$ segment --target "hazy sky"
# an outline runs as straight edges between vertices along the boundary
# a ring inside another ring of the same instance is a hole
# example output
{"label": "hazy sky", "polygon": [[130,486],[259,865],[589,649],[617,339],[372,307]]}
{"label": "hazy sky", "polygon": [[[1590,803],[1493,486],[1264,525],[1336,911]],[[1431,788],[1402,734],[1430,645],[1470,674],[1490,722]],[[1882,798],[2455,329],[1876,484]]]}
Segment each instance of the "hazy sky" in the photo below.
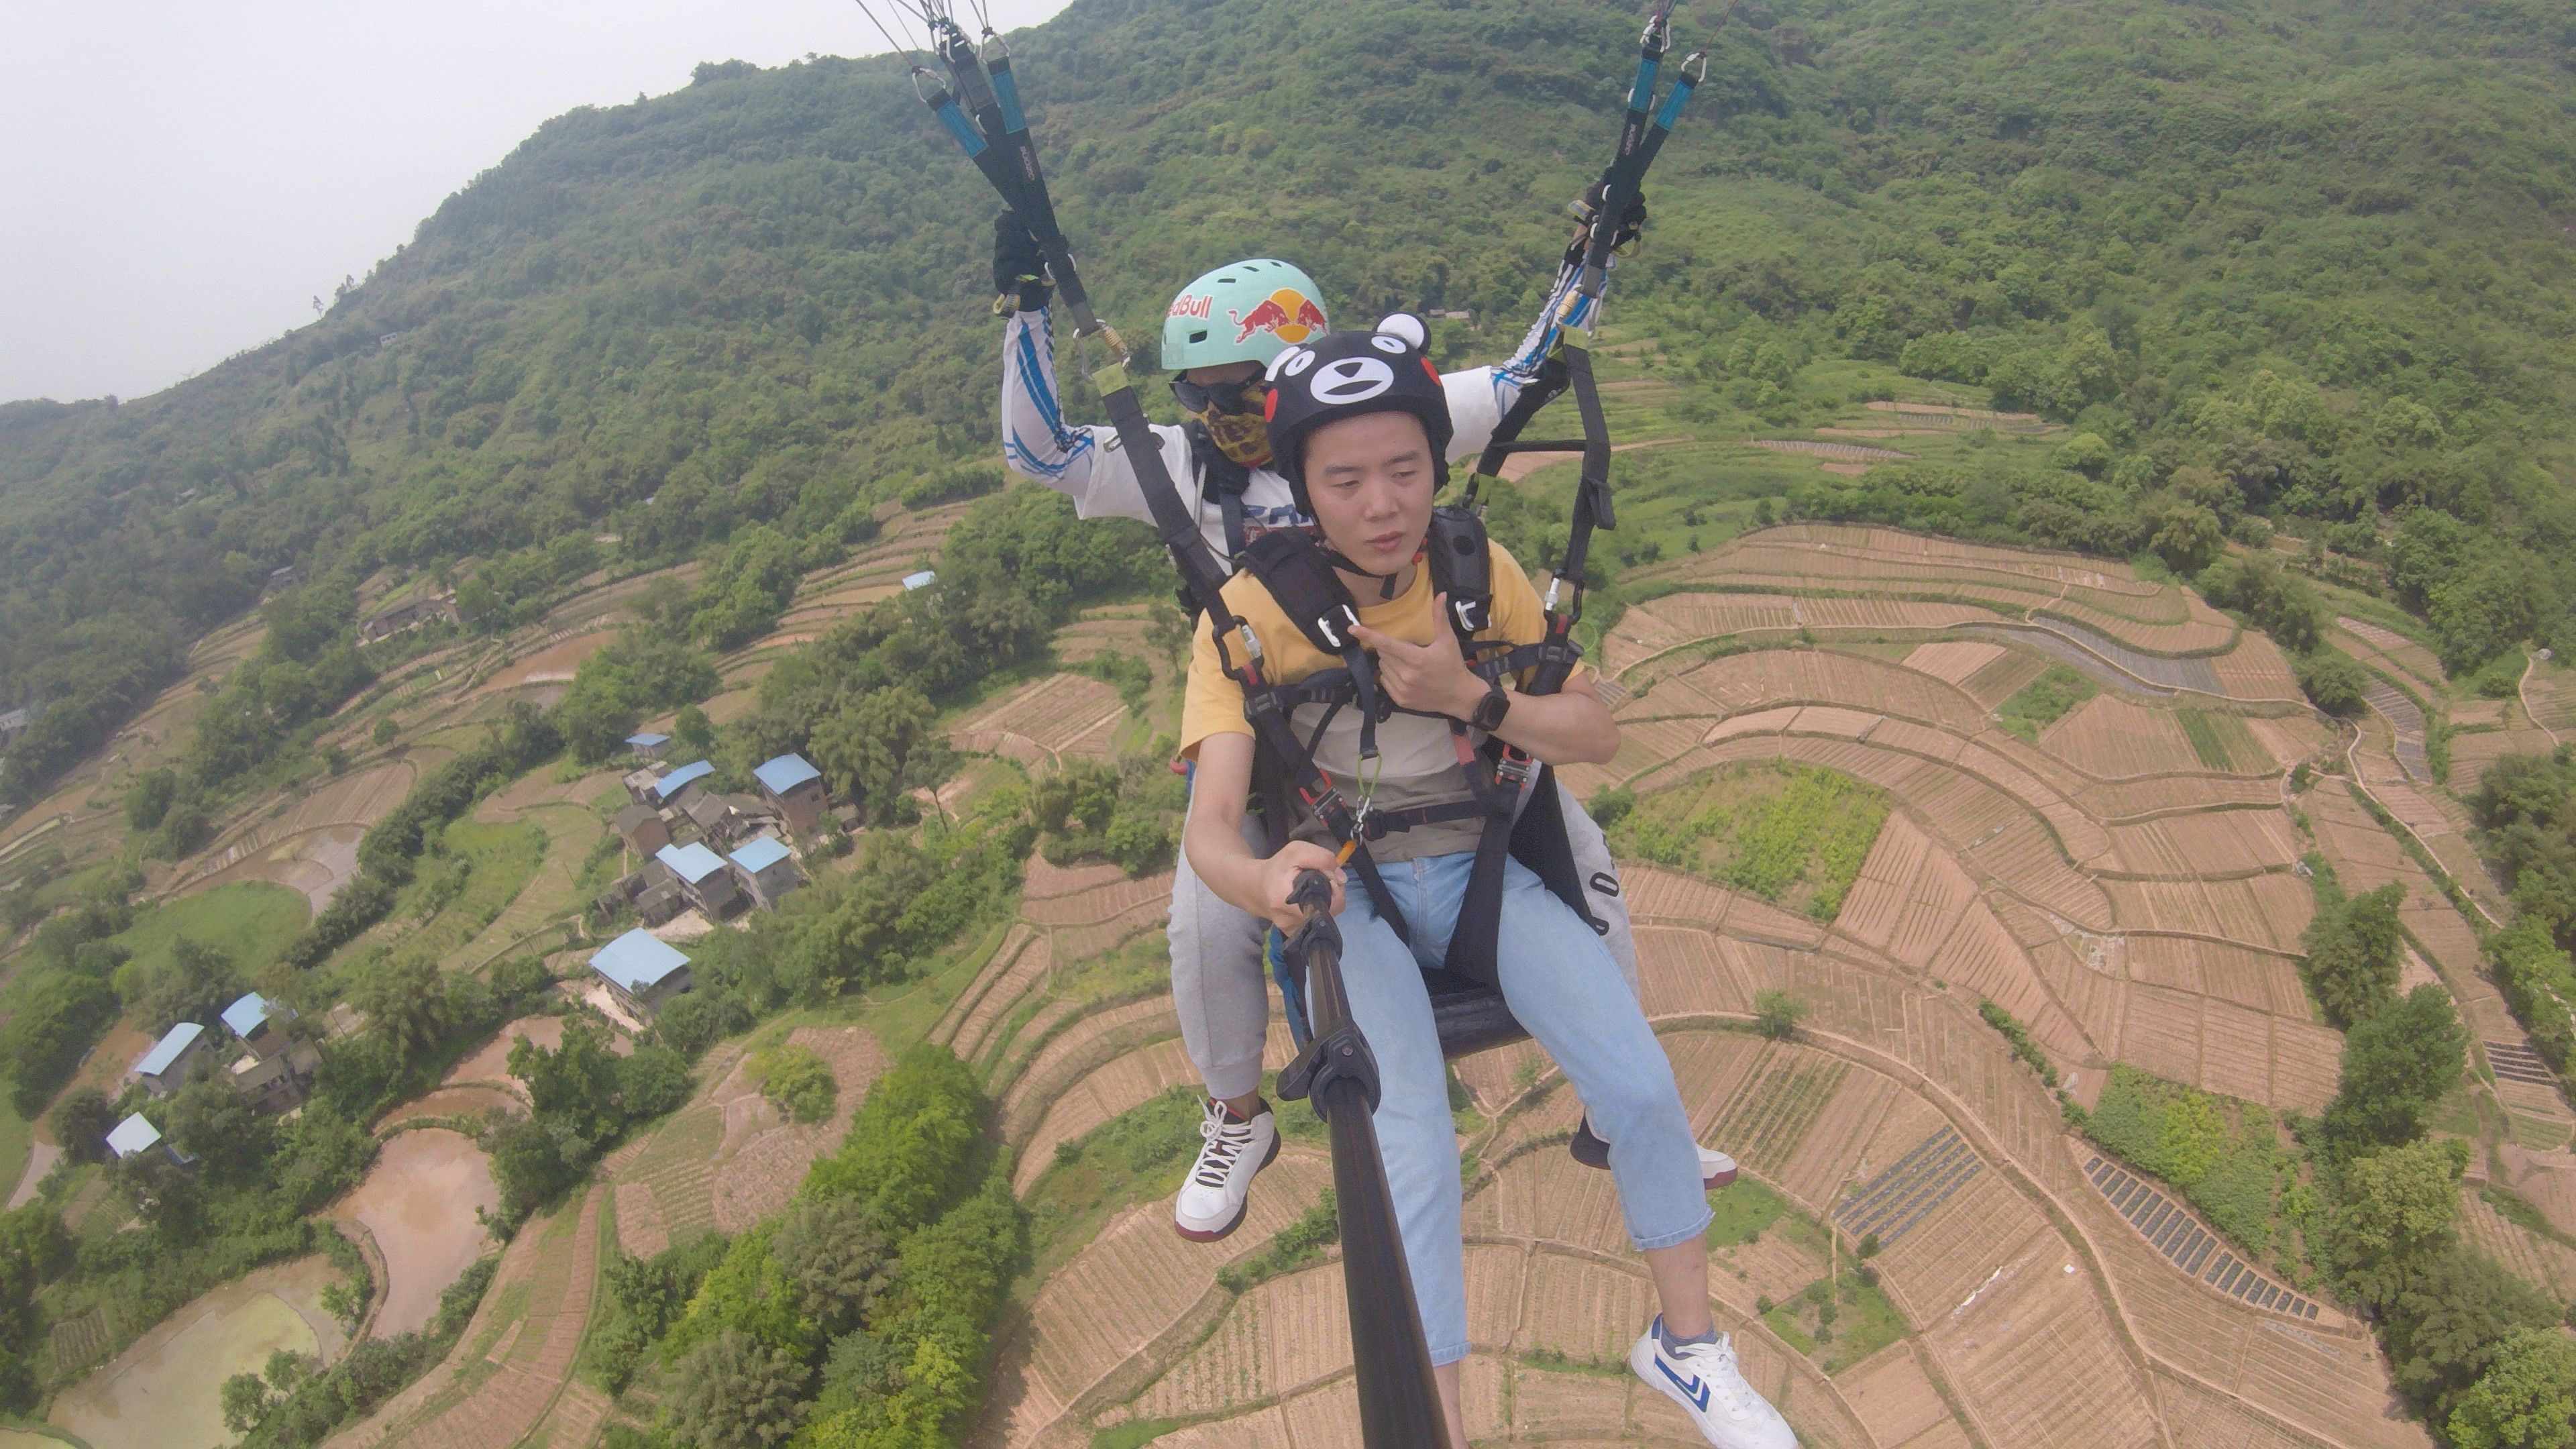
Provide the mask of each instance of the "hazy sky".
{"label": "hazy sky", "polygon": [[[0,98],[0,398],[144,396],[314,318],[311,300],[390,253],[440,201],[502,157],[544,120],[581,104],[618,103],[683,87],[697,61],[739,58],[774,66],[809,53],[859,55],[886,49],[852,0],[244,0],[181,4],[166,0],[0,0],[10,73]],[[1004,30],[1046,18],[1067,0],[994,0],[987,7]]]}

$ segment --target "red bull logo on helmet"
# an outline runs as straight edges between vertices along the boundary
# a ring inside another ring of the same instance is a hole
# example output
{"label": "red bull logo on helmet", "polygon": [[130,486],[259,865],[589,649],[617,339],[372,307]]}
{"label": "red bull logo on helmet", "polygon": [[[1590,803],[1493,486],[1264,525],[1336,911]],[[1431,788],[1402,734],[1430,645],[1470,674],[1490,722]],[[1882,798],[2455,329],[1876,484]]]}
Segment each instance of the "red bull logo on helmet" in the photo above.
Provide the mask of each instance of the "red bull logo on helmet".
{"label": "red bull logo on helmet", "polygon": [[1255,332],[1269,331],[1288,344],[1300,343],[1324,332],[1328,326],[1326,317],[1319,305],[1294,288],[1280,288],[1246,313],[1229,309],[1228,317],[1238,328],[1234,341],[1238,344],[1248,340]]}

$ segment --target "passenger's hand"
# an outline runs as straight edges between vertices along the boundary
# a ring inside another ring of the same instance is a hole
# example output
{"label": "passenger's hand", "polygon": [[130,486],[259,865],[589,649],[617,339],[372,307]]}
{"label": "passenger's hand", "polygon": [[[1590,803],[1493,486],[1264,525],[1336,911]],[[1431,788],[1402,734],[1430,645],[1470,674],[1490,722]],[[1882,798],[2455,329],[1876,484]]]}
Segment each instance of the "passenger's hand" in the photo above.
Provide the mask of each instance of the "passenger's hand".
{"label": "passenger's hand", "polygon": [[1303,909],[1289,900],[1300,874],[1311,869],[1323,874],[1332,886],[1330,912],[1337,916],[1345,906],[1345,872],[1336,860],[1334,851],[1314,842],[1293,839],[1261,864],[1261,899],[1265,916],[1285,934],[1293,935],[1304,923]]}
{"label": "passenger's hand", "polygon": [[1429,645],[1414,645],[1361,624],[1352,632],[1376,654],[1380,684],[1400,708],[1468,719],[1489,689],[1486,683],[1467,668],[1455,631],[1448,622],[1448,595],[1436,594],[1434,602],[1439,619]]}

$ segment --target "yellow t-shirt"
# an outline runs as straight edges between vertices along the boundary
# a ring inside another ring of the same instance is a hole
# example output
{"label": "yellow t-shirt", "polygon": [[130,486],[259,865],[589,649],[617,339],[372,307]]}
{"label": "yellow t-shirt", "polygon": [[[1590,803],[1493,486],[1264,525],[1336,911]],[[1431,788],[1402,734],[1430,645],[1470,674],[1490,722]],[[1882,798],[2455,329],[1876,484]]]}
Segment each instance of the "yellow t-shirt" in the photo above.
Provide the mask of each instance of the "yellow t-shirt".
{"label": "yellow t-shirt", "polygon": [[[1374,800],[1379,810],[1401,809],[1471,798],[1447,725],[1436,719],[1399,713],[1378,726]],[[1239,572],[1223,590],[1227,605],[1253,629],[1261,644],[1264,679],[1289,685],[1342,663],[1311,644],[1252,575]],[[1192,756],[1201,742],[1216,733],[1251,734],[1241,686],[1221,665],[1207,617],[1199,618],[1184,703],[1181,747]],[[1493,591],[1490,626],[1475,637],[1517,645],[1537,642],[1545,636],[1545,614],[1539,594],[1507,549],[1489,543]],[[1341,708],[1318,740],[1315,732],[1324,707],[1308,704],[1291,715],[1300,741],[1315,740],[1315,763],[1355,806],[1360,794],[1357,709]],[[1392,601],[1361,600],[1360,621],[1374,630],[1416,644],[1427,644],[1448,624],[1437,615],[1428,568],[1416,567],[1410,586]],[[1395,861],[1473,848],[1482,826],[1471,818],[1389,834],[1369,847],[1377,860]],[[1308,818],[1297,823],[1294,835],[1328,843],[1322,823]],[[1244,646],[1238,632],[1227,639],[1227,653],[1238,666],[1243,662]],[[1483,732],[1470,731],[1471,743],[1482,746]]]}

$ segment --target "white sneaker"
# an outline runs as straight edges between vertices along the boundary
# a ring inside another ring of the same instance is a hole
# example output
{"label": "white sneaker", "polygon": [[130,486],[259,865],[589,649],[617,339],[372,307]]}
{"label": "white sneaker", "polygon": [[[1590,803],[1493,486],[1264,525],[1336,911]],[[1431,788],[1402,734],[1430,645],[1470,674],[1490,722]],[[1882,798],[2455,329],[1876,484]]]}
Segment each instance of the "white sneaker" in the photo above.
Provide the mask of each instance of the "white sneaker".
{"label": "white sneaker", "polygon": [[1248,1194],[1253,1178],[1277,1156],[1279,1145],[1274,1116],[1265,1102],[1248,1120],[1235,1118],[1222,1102],[1211,1099],[1204,1104],[1202,1125],[1203,1147],[1174,1204],[1175,1228],[1183,1238],[1199,1242],[1219,1241],[1235,1231],[1248,1211]]}
{"label": "white sneaker", "polygon": [[[1738,1176],[1738,1164],[1729,1154],[1703,1145],[1695,1144],[1701,1169],[1704,1190],[1711,1191],[1730,1185]],[[1581,1120],[1569,1145],[1569,1153],[1578,1162],[1592,1168],[1606,1170],[1610,1165],[1608,1144],[1590,1129],[1588,1115]]]}
{"label": "white sneaker", "polygon": [[1738,1164],[1730,1155],[1704,1145],[1698,1145],[1697,1150],[1702,1172],[1704,1190],[1714,1190],[1728,1185],[1735,1181],[1738,1174]]}
{"label": "white sneaker", "polygon": [[1796,1449],[1797,1437],[1776,1409],[1750,1386],[1740,1374],[1730,1336],[1722,1335],[1713,1343],[1685,1345],[1675,1352],[1663,1348],[1659,1316],[1629,1354],[1630,1367],[1639,1377],[1682,1406],[1707,1441],[1718,1449]]}

